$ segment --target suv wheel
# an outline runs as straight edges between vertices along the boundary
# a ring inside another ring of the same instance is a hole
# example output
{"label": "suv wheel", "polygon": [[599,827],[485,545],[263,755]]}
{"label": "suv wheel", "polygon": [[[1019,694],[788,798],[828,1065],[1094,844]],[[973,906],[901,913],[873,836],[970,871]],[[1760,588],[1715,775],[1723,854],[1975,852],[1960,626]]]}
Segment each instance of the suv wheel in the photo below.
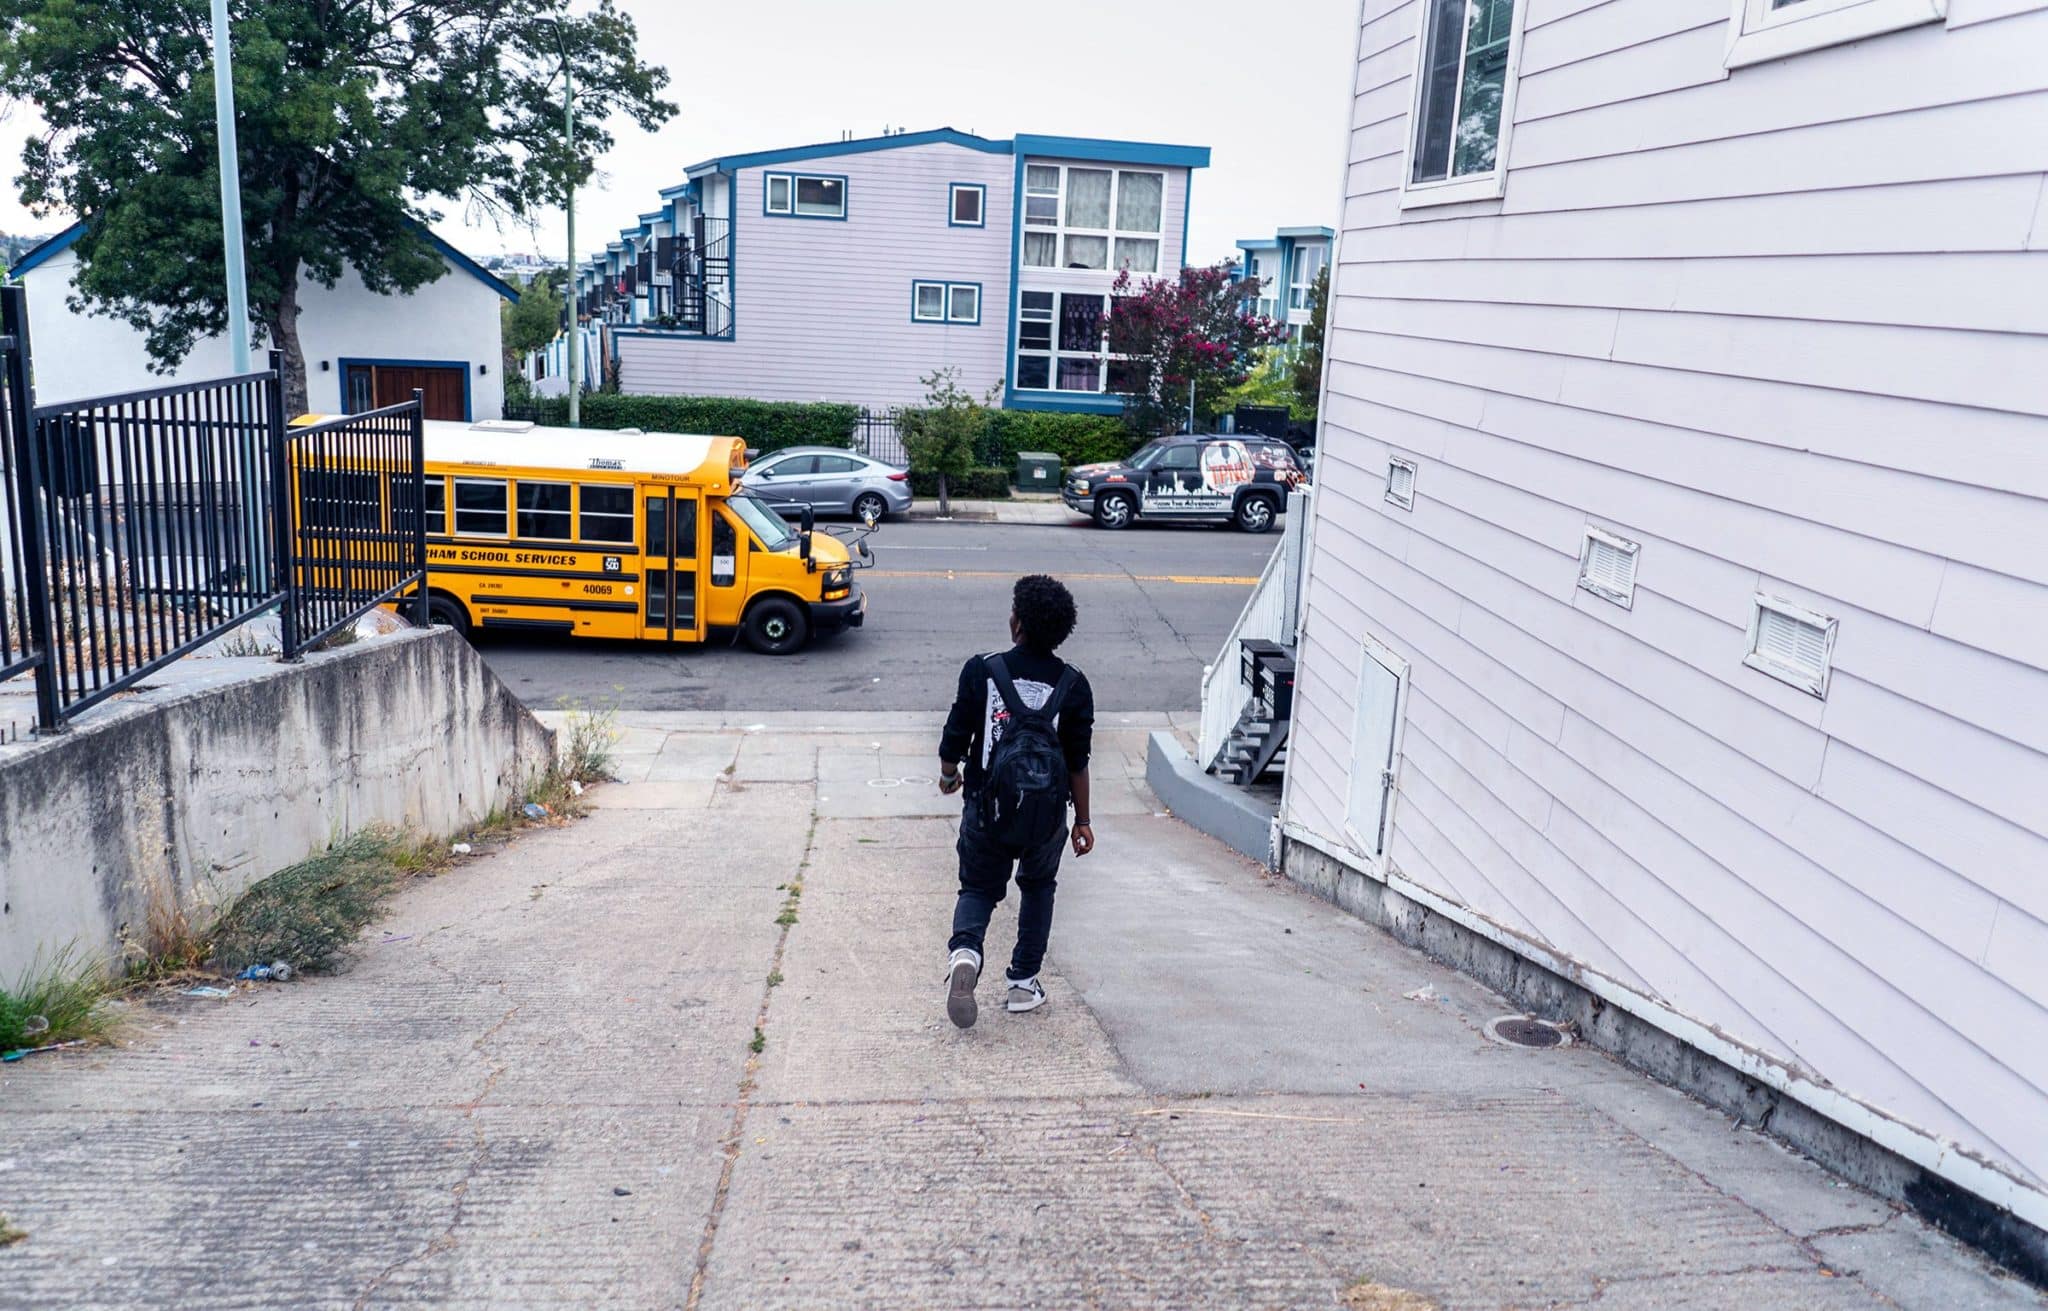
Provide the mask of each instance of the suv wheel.
{"label": "suv wheel", "polygon": [[1098,495],[1094,516],[1096,524],[1103,529],[1120,530],[1128,527],[1136,519],[1136,507],[1134,499],[1127,492],[1109,492]]}
{"label": "suv wheel", "polygon": [[801,607],[785,597],[770,597],[757,603],[748,611],[743,624],[743,636],[753,649],[764,654],[785,655],[794,653],[805,645],[809,637],[809,619]]}
{"label": "suv wheel", "polygon": [[1249,494],[1240,499],[1234,515],[1236,526],[1242,531],[1255,534],[1265,533],[1272,528],[1276,518],[1276,505],[1271,497],[1259,494]]}

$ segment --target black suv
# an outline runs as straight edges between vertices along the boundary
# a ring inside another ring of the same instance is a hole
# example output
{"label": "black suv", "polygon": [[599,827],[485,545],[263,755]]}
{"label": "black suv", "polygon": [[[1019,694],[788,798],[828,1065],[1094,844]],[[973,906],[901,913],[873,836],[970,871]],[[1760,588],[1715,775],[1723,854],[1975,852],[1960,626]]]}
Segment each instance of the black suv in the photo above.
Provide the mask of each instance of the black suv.
{"label": "black suv", "polygon": [[1272,528],[1289,492],[1308,480],[1292,448],[1278,439],[1242,434],[1159,438],[1138,449],[1124,462],[1082,466],[1069,470],[1062,495],[1069,509],[1091,516],[1101,528],[1123,529],[1141,517],[1167,521],[1229,522],[1246,532],[1263,533]]}

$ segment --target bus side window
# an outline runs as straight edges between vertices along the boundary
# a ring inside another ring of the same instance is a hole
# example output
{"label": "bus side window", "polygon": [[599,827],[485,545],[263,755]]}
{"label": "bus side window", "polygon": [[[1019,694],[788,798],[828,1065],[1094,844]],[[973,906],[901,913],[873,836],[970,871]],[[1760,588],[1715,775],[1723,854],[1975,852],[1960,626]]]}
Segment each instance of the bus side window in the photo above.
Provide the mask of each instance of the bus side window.
{"label": "bus side window", "polygon": [[712,516],[712,567],[711,580],[714,586],[732,586],[736,581],[736,564],[737,540],[733,524],[722,514],[715,512]]}

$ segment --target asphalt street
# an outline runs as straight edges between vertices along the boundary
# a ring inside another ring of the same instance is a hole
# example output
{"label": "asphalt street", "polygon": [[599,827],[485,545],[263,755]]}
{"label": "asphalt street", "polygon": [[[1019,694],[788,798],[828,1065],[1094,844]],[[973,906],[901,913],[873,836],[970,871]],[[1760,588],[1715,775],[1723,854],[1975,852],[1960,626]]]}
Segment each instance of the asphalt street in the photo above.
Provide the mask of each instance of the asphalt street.
{"label": "asphalt street", "polygon": [[1103,532],[1077,519],[1071,526],[891,522],[872,540],[877,566],[859,575],[870,602],[865,627],[818,641],[795,657],[763,657],[721,635],[702,647],[505,634],[480,635],[477,644],[486,661],[530,706],[547,710],[568,700],[635,711],[744,710],[910,711],[943,708],[965,656],[1006,645],[1009,592],[1016,576],[1043,571],[1066,579],[1080,604],[1080,628],[1062,653],[1089,675],[1101,711],[1168,711],[1198,708],[1200,672],[1221,646],[1280,536],[1278,532],[1255,537],[1215,526],[1142,526],[1123,532]]}

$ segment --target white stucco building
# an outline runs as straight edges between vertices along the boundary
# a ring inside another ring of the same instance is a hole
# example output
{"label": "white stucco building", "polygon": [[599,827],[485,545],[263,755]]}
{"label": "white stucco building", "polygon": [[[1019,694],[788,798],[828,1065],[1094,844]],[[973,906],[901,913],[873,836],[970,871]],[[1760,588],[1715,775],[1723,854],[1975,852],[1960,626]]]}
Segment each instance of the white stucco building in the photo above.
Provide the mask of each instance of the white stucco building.
{"label": "white stucco building", "polygon": [[[351,270],[331,290],[308,278],[301,283],[300,339],[306,362],[309,406],[315,414],[354,412],[409,399],[414,387],[426,391],[428,418],[484,420],[502,416],[503,393],[500,304],[519,293],[441,239],[425,234],[447,261],[448,273],[408,294],[384,295],[369,292]],[[229,345],[223,336],[201,341],[172,372],[153,372],[142,333],[116,318],[79,313],[68,305],[78,261],[71,248],[84,228],[75,224],[23,256],[10,275],[27,289],[38,402],[52,403],[228,376],[232,371]]]}
{"label": "white stucco building", "polygon": [[2048,1205],[2048,0],[1364,0],[1330,328],[1318,478],[1282,839],[1288,871],[1388,920],[1433,924],[1431,947],[1530,962],[1593,1017],[1625,1016],[1713,1058],[1781,1105],[1880,1147],[1907,1201],[1978,1209],[1967,1222],[2044,1261]]}

